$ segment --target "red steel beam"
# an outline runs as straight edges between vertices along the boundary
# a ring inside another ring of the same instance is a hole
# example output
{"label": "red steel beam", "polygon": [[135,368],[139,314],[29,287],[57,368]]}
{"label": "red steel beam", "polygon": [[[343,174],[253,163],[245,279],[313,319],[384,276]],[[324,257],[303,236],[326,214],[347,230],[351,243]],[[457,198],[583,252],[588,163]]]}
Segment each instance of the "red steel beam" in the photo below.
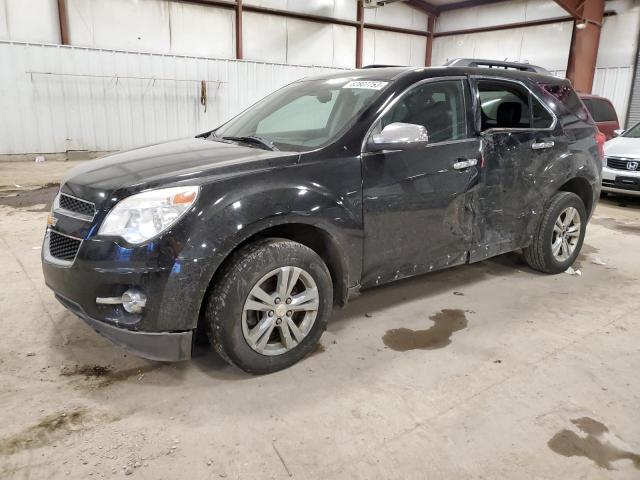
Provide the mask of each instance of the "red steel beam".
{"label": "red steel beam", "polygon": [[432,66],[432,55],[434,35],[435,23],[435,17],[429,14],[428,19],[427,29],[429,34],[426,41],[425,66]]}
{"label": "red steel beam", "polygon": [[363,58],[364,31],[364,8],[362,0],[358,0],[357,5],[357,17],[356,38],[356,68],[362,68]]}
{"label": "red steel beam", "polygon": [[487,32],[516,28],[535,26],[551,24],[561,22],[571,21],[573,18],[570,16],[566,16],[562,17],[557,17],[540,20],[527,21],[523,22],[517,22],[500,25],[496,25],[488,27],[481,27],[466,29],[456,30],[434,33],[434,37],[439,37],[463,34]]}
{"label": "red steel beam", "polygon": [[236,59],[243,60],[243,22],[242,17],[243,7],[242,0],[237,0],[235,7],[235,30],[236,52]]}
{"label": "red steel beam", "polygon": [[66,0],[57,0],[60,35],[61,45],[68,45],[70,44],[68,24],[68,16],[67,11]]}
{"label": "red steel beam", "polygon": [[567,77],[572,83],[575,89],[584,93],[591,93],[595,71],[600,36],[604,14],[604,0],[584,0],[577,12],[580,16],[575,20],[567,70]]}
{"label": "red steel beam", "polygon": [[574,18],[580,18],[580,14],[581,6],[584,2],[583,0],[554,0],[557,4],[570,14]]}

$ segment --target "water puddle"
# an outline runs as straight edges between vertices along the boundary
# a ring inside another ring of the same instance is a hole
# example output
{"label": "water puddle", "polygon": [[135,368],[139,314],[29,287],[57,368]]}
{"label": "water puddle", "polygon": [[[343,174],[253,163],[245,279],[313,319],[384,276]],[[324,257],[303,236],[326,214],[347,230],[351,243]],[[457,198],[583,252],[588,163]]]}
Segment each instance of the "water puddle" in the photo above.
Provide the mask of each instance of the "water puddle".
{"label": "water puddle", "polygon": [[640,454],[633,452],[614,444],[620,443],[603,423],[588,417],[570,420],[584,435],[579,434],[572,430],[564,429],[559,432],[549,440],[548,445],[554,452],[567,457],[581,456],[590,459],[599,467],[609,470],[613,470],[611,463],[620,460],[630,460],[636,469],[640,469]]}
{"label": "water puddle", "polygon": [[458,309],[444,309],[428,318],[435,324],[426,330],[414,330],[403,328],[388,330],[385,334],[382,339],[385,345],[395,351],[406,351],[419,349],[424,350],[429,350],[442,348],[450,344],[452,334],[467,327],[468,323],[465,311]]}

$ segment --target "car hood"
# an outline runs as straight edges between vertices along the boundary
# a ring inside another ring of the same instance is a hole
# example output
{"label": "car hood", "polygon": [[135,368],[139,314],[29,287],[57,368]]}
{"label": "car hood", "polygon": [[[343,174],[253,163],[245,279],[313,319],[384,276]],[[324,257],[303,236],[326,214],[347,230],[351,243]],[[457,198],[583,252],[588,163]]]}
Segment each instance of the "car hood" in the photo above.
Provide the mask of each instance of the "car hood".
{"label": "car hood", "polygon": [[128,195],[141,190],[193,179],[195,184],[199,184],[204,176],[214,181],[216,177],[238,174],[245,171],[268,168],[278,165],[294,164],[299,157],[299,153],[291,152],[270,151],[235,144],[214,141],[198,137],[167,142],[126,151],[88,162],[69,171],[63,182],[63,190],[77,197],[98,203],[113,192],[124,190]]}
{"label": "car hood", "polygon": [[640,159],[640,138],[617,137],[605,143],[605,155],[626,158],[636,158]]}

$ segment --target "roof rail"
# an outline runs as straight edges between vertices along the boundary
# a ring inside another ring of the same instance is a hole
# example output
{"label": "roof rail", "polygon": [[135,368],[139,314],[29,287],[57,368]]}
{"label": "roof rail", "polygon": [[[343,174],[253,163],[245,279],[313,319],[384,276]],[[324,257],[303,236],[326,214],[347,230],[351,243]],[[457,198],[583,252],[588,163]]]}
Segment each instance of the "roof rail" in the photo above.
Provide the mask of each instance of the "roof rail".
{"label": "roof rail", "polygon": [[553,75],[547,69],[527,63],[512,62],[504,61],[481,59],[461,58],[448,61],[444,66],[470,67],[489,68],[514,69],[516,70],[537,73],[547,75]]}

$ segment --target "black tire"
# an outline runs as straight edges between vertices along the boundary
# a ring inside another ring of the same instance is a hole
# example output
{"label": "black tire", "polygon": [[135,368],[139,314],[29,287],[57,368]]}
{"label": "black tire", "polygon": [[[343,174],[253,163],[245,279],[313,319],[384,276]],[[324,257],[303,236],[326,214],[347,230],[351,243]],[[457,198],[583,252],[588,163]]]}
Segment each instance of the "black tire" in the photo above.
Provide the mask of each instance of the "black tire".
{"label": "black tire", "polygon": [[[321,258],[312,249],[293,241],[276,238],[269,238],[256,241],[235,251],[221,273],[215,277],[214,286],[208,299],[205,314],[208,331],[211,342],[217,353],[229,363],[238,367],[246,372],[254,374],[264,374],[273,372],[289,367],[313,351],[326,327],[332,311],[333,290],[330,272]],[[277,355],[265,355],[258,352],[249,345],[243,334],[242,325],[243,308],[250,291],[263,276],[277,268],[286,266],[299,267],[309,273],[317,285],[319,299],[317,314],[314,322],[307,334],[299,344],[284,353]]]}
{"label": "black tire", "polygon": [[[558,192],[552,199],[539,224],[529,247],[523,249],[524,259],[531,268],[545,273],[554,274],[563,272],[573,264],[580,252],[584,240],[588,218],[584,204],[579,196],[570,192]],[[569,207],[573,207],[577,210],[580,217],[580,235],[573,253],[564,261],[560,261],[552,254],[552,239],[555,222],[563,211]]]}

